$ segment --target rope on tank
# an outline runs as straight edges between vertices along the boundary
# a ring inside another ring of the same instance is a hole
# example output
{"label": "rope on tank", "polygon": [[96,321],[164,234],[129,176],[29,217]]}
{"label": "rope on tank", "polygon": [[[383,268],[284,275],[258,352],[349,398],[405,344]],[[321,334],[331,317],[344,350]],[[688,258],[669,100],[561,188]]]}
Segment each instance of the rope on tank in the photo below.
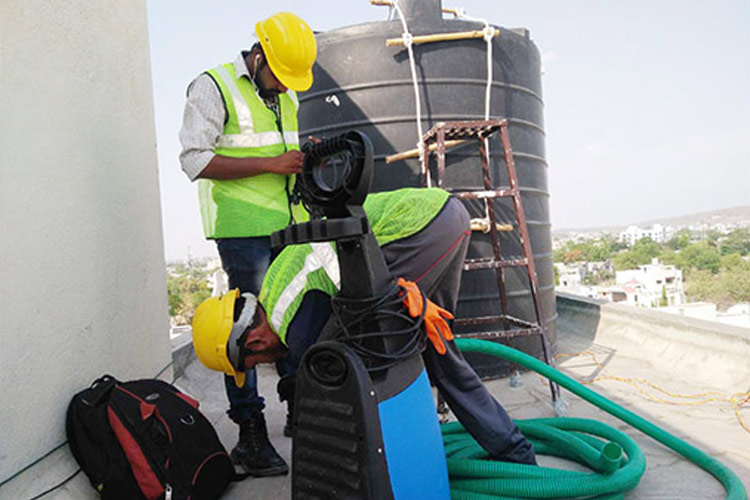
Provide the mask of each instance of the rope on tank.
{"label": "rope on tank", "polygon": [[[387,163],[413,157],[418,155],[420,164],[423,164],[424,155],[429,153],[424,150],[424,146],[422,141],[423,133],[421,111],[421,102],[415,64],[413,49],[415,38],[409,31],[407,22],[397,0],[370,0],[371,5],[389,6],[388,20],[392,18],[394,10],[398,15],[403,27],[402,38],[389,40],[387,44],[398,42],[406,47],[408,52],[413,86],[415,95],[417,130],[418,138],[417,149],[392,155],[387,158]],[[485,94],[485,110],[484,119],[489,121],[491,113],[491,92],[493,77],[493,62],[492,39],[499,34],[489,23],[486,19],[472,17],[467,14],[464,8],[457,8],[447,9],[443,8],[442,12],[451,14],[456,18],[468,21],[482,23],[484,27],[481,34],[487,45],[487,80]],[[427,43],[431,41],[440,41],[440,35],[433,36],[417,37],[421,39],[420,43]],[[463,38],[470,37],[475,33],[479,36],[479,32],[457,34]],[[428,171],[426,175],[427,186],[431,187],[431,178]],[[485,150],[490,151],[486,146]]]}
{"label": "rope on tank", "polygon": [[[397,0],[393,0],[392,5],[399,17],[403,28],[402,39],[404,45],[407,49],[409,57],[410,67],[415,97],[416,110],[417,132],[418,141],[417,143],[420,165],[425,155],[424,147],[422,143],[423,131],[421,113],[421,98],[417,78],[415,60],[413,50],[413,36],[409,31],[408,24],[401,8]],[[427,176],[427,187],[431,187],[431,180],[428,171]]]}
{"label": "rope on tank", "polygon": [[[485,94],[485,114],[484,119],[489,121],[491,108],[491,89],[493,77],[492,52],[492,41],[495,35],[495,29],[491,27],[486,19],[472,17],[466,14],[465,8],[457,8],[449,10],[456,18],[484,24],[483,35],[487,48],[487,80]],[[472,224],[478,226],[485,225],[488,230],[491,226],[489,209],[489,205],[485,203],[485,215],[483,219],[476,219],[472,220]],[[488,137],[483,139],[484,145],[484,153],[486,157],[487,165],[490,161],[490,151]]]}
{"label": "rope on tank", "polygon": [[491,89],[493,78],[493,68],[492,61],[493,57],[492,50],[492,41],[496,33],[494,28],[490,26],[489,22],[485,19],[472,17],[466,14],[465,8],[456,8],[454,9],[445,9],[445,11],[453,14],[457,18],[465,20],[484,24],[483,37],[487,46],[487,81],[485,95],[485,120],[490,120],[491,102]]}

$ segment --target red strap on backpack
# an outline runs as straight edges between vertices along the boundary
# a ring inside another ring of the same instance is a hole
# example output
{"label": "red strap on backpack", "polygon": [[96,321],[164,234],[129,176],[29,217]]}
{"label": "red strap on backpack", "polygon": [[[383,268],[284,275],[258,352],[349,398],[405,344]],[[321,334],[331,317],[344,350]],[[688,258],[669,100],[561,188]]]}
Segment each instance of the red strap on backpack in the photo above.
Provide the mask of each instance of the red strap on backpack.
{"label": "red strap on backpack", "polygon": [[133,437],[111,407],[107,407],[107,411],[109,423],[130,463],[133,474],[140,488],[147,500],[156,500],[164,494],[164,488],[149,464],[143,452]]}

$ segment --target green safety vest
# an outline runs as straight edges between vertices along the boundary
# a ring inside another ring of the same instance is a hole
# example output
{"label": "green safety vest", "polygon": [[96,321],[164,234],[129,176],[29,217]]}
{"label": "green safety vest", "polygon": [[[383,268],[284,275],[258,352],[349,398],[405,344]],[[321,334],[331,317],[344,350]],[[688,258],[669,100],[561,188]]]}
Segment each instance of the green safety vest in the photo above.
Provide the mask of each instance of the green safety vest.
{"label": "green safety vest", "polygon": [[[265,173],[255,176],[231,180],[200,179],[198,184],[204,235],[208,238],[229,238],[265,236],[288,225],[292,220],[292,211],[297,221],[307,219],[297,210],[301,207],[291,207],[289,194],[293,188],[294,176]],[[266,106],[255,90],[254,84],[247,78],[238,77],[233,63],[228,63],[207,71],[218,85],[226,107],[227,119],[221,136],[214,150],[217,155],[240,158],[253,157],[276,157],[290,150],[299,150],[297,113],[298,103],[296,94],[291,90],[279,96],[281,127],[278,127],[276,114]]]}
{"label": "green safety vest", "polygon": [[[271,329],[286,343],[287,330],[308,291],[318,290],[334,296],[340,285],[339,266],[334,244],[327,242],[288,246],[277,256],[266,273],[258,299],[265,309]],[[440,212],[450,196],[446,191],[436,188],[405,188],[394,191],[370,194],[363,205],[372,230],[380,246],[414,235],[428,225]]]}

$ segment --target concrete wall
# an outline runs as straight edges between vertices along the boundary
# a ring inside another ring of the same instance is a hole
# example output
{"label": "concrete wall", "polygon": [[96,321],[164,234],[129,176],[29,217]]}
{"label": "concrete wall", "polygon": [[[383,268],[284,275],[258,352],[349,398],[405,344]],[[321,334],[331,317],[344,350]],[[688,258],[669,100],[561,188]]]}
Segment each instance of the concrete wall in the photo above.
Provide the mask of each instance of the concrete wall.
{"label": "concrete wall", "polygon": [[610,349],[642,353],[643,359],[668,369],[677,369],[685,381],[690,381],[700,387],[711,386],[728,393],[747,391],[750,372],[750,329],[737,327],[699,319],[677,316],[662,312],[600,301],[572,295],[557,293],[557,319],[558,341],[574,335],[593,344],[607,345]]}
{"label": "concrete wall", "polygon": [[145,1],[85,0],[0,0],[0,483],[64,441],[64,414],[71,396],[105,372],[123,379],[153,376],[170,362],[167,307],[146,12]]}

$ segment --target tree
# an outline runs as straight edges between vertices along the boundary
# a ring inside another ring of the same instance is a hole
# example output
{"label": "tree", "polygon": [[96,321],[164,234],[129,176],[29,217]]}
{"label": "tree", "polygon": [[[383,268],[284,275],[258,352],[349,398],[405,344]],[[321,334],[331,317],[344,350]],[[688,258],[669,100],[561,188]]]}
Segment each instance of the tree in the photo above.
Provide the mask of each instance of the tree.
{"label": "tree", "polygon": [[195,310],[201,302],[211,296],[211,290],[208,283],[207,275],[208,273],[204,270],[186,266],[178,266],[167,275],[167,289],[168,295],[169,313],[172,319],[175,324],[187,324],[191,321]]}
{"label": "tree", "polygon": [[641,265],[650,264],[653,258],[660,256],[662,252],[661,246],[650,238],[646,237],[636,241],[632,248],[628,251],[622,251],[615,255],[613,259],[616,269],[621,270],[630,269],[634,269]]}
{"label": "tree", "polygon": [[570,241],[564,246],[557,249],[554,253],[554,261],[567,263],[583,261],[590,262],[595,262],[604,261],[610,259],[612,255],[612,251],[611,247],[612,237],[611,236],[596,240],[589,240],[577,243]]}
{"label": "tree", "polygon": [[721,309],[725,309],[735,303],[750,301],[750,270],[736,270],[722,269],[716,276],[709,270],[693,270],[685,282],[685,292],[691,299],[715,303]]}
{"label": "tree", "polygon": [[675,265],[677,253],[668,248],[664,246],[658,258],[660,262],[666,265]]}
{"label": "tree", "polygon": [[744,259],[737,253],[732,253],[732,254],[721,256],[721,268],[729,271],[740,272],[746,271],[750,271],[750,261]]}
{"label": "tree", "polygon": [[720,248],[721,255],[728,255],[734,253],[744,256],[750,254],[750,229],[742,228],[738,228],[729,233],[721,243]]}
{"label": "tree", "polygon": [[624,250],[616,254],[613,258],[613,262],[615,269],[620,271],[630,269],[635,269],[638,265],[637,261],[632,253],[628,250]]}
{"label": "tree", "polygon": [[676,266],[688,272],[691,269],[706,270],[710,270],[713,274],[717,273],[721,265],[721,257],[716,248],[712,247],[709,243],[704,241],[690,245],[678,253],[676,257]]}
{"label": "tree", "polygon": [[575,262],[579,262],[584,260],[584,253],[579,249],[575,248],[568,251],[563,255],[563,262],[567,264]]}
{"label": "tree", "polygon": [[594,244],[590,250],[590,261],[604,261],[611,258],[612,252],[608,241],[603,239],[596,244]]}
{"label": "tree", "polygon": [[623,242],[616,241],[610,244],[610,251],[613,253],[618,252],[622,250],[626,250],[629,248],[628,244]]}
{"label": "tree", "polygon": [[658,257],[661,253],[661,246],[650,238],[646,237],[636,241],[631,250],[639,266],[640,265],[650,264],[653,258]]}
{"label": "tree", "polygon": [[719,281],[709,270],[694,270],[685,281],[685,291],[687,296],[694,300],[718,303],[726,301],[727,297],[722,293]]}
{"label": "tree", "polygon": [[713,229],[709,229],[706,234],[706,241],[711,247],[718,248],[718,242],[722,235],[718,230]]}
{"label": "tree", "polygon": [[613,274],[605,269],[601,269],[601,270],[594,272],[587,273],[582,280],[583,284],[588,285],[598,285],[613,280],[614,276]]}
{"label": "tree", "polygon": [[690,229],[682,229],[666,242],[665,245],[669,248],[676,251],[686,248],[690,243]]}

